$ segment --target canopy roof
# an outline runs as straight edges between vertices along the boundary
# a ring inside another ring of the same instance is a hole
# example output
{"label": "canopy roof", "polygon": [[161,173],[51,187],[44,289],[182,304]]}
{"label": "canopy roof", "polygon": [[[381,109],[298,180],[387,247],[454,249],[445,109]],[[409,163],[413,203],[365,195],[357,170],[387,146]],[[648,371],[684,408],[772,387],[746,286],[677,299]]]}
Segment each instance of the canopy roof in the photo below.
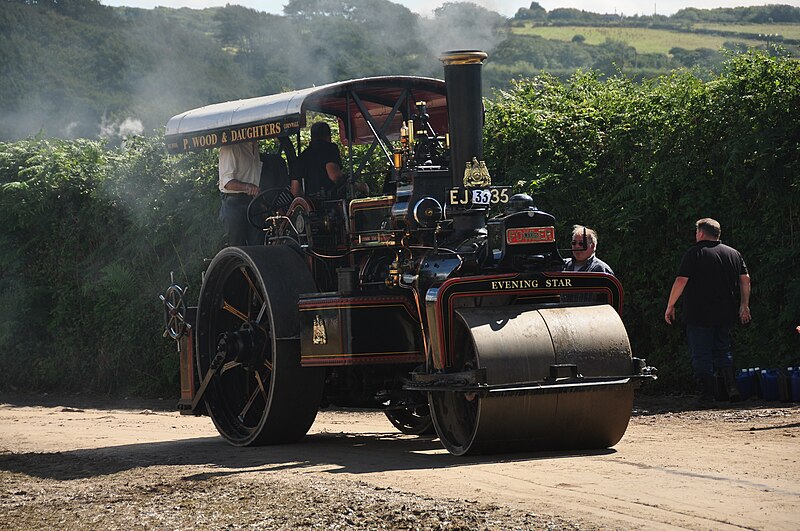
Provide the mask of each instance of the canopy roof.
{"label": "canopy roof", "polygon": [[430,124],[439,135],[446,133],[448,128],[445,82],[437,79],[409,76],[382,76],[345,81],[267,96],[219,103],[183,112],[171,118],[166,125],[166,141],[168,150],[173,153],[212,148],[235,143],[285,136],[298,132],[305,125],[307,110],[334,116],[338,118],[342,143],[371,143],[377,135],[384,139],[395,140],[399,137],[400,123],[414,115],[416,102],[426,101]]}

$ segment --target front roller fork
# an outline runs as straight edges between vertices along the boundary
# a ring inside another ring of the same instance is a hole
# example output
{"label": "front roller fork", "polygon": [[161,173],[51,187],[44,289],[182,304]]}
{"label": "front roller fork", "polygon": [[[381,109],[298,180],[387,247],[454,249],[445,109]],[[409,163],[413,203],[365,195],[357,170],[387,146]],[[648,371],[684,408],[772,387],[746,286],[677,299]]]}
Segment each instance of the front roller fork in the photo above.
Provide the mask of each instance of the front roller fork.
{"label": "front roller fork", "polygon": [[204,414],[204,407],[200,400],[199,383],[196,376],[194,345],[194,326],[196,319],[197,308],[187,306],[186,297],[188,286],[181,286],[174,282],[174,274],[170,272],[170,285],[159,298],[163,305],[164,315],[164,328],[163,337],[175,340],[179,357],[179,367],[181,396],[177,406],[181,414]]}
{"label": "front roller fork", "polygon": [[209,384],[215,375],[224,371],[226,361],[241,365],[250,371],[257,360],[253,353],[260,349],[255,346],[258,329],[249,323],[244,323],[239,331],[225,333],[220,337],[215,354],[202,380],[198,380],[195,364],[194,331],[197,311],[197,307],[189,307],[186,303],[186,294],[189,287],[182,287],[174,282],[174,276],[171,272],[171,285],[159,297],[164,307],[164,338],[168,337],[176,341],[180,368],[181,397],[177,407],[181,414],[207,414],[202,399]]}

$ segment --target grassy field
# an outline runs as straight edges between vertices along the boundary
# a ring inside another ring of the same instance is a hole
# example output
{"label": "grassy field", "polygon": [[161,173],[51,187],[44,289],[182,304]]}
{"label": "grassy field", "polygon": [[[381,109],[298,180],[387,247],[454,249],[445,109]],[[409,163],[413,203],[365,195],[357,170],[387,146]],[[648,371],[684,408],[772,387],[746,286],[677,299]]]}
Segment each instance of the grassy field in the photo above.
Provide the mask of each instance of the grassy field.
{"label": "grassy field", "polygon": [[[724,42],[732,40],[731,38],[711,35],[704,35],[657,29],[616,27],[560,26],[527,26],[511,28],[514,33],[528,35],[538,35],[548,39],[566,41],[571,41],[576,34],[584,35],[586,44],[598,45],[609,39],[622,41],[636,48],[638,53],[652,53],[667,54],[672,47],[679,47],[689,50],[701,48],[720,49]],[[742,39],[734,39],[738,42],[743,42],[750,46],[764,45],[763,41]],[[770,33],[781,33],[775,28],[784,26],[769,25]]]}
{"label": "grassy field", "polygon": [[695,28],[722,31],[738,32],[756,34],[777,34],[789,39],[800,39],[800,24],[721,24],[699,23],[694,25]]}

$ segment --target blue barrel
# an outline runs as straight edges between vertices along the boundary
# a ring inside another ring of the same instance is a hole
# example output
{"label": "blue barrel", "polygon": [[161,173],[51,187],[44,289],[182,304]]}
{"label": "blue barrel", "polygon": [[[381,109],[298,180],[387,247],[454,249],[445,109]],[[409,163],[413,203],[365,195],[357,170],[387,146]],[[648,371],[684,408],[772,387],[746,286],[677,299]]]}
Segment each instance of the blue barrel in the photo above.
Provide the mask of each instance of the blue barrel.
{"label": "blue barrel", "polygon": [[741,399],[746,400],[754,396],[755,386],[756,386],[755,377],[755,372],[751,369],[741,369],[736,375],[736,383]]}
{"label": "blue barrel", "polygon": [[761,371],[760,383],[763,399],[767,401],[778,401],[780,396],[779,393],[778,381],[779,377],[779,369],[765,369]]}
{"label": "blue barrel", "polygon": [[790,373],[791,399],[795,402],[800,402],[800,367],[794,367]]}
{"label": "blue barrel", "polygon": [[762,398],[761,379],[761,370],[758,366],[754,368],[748,369],[753,375],[752,386],[753,384],[753,391],[752,396],[759,398]]}
{"label": "blue barrel", "polygon": [[779,400],[782,402],[787,402],[791,401],[791,385],[790,376],[792,368],[789,367],[785,370],[779,370],[777,383],[778,387]]}

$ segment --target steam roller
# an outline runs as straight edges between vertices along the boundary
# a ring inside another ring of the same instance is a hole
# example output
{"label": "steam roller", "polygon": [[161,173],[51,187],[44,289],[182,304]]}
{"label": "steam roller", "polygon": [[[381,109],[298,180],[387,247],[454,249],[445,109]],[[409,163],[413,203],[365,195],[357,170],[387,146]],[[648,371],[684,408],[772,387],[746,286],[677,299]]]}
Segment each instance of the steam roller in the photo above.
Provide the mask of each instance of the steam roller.
{"label": "steam roller", "polygon": [[473,374],[482,378],[481,383],[455,391],[430,391],[430,407],[435,428],[444,446],[455,455],[533,450],[606,448],[615,445],[624,434],[631,414],[635,383],[629,378],[608,378],[607,375],[630,374],[632,365],[631,349],[625,329],[617,313],[608,305],[597,306],[540,308],[519,306],[488,308],[465,308],[456,310],[455,337],[455,369],[463,375]]}
{"label": "steam roller", "polygon": [[[482,65],[488,54],[475,50],[443,53],[444,80],[409,76],[386,76],[349,80],[278,94],[215,104],[181,113],[167,123],[166,144],[172,154],[246,141],[273,140],[280,146],[292,179],[292,189],[265,185],[246,210],[249,222],[264,233],[263,245],[224,247],[207,265],[195,308],[185,304],[186,289],[173,283],[164,294],[165,336],[177,340],[181,372],[181,414],[209,414],[221,436],[235,447],[287,443],[304,438],[320,409],[334,407],[382,410],[393,427],[408,436],[437,436],[446,450],[455,455],[525,451],[590,449],[611,447],[622,438],[631,416],[634,389],[656,372],[633,355],[622,320],[623,292],[620,280],[607,273],[565,271],[554,216],[536,207],[532,197],[505,184],[493,184],[483,153]],[[308,116],[327,116],[345,147],[370,144],[368,149],[351,150],[343,163],[347,176],[339,186],[316,193],[302,193],[305,176],[298,161]],[[359,195],[357,180],[376,168],[370,182],[381,182],[378,195]]]}

